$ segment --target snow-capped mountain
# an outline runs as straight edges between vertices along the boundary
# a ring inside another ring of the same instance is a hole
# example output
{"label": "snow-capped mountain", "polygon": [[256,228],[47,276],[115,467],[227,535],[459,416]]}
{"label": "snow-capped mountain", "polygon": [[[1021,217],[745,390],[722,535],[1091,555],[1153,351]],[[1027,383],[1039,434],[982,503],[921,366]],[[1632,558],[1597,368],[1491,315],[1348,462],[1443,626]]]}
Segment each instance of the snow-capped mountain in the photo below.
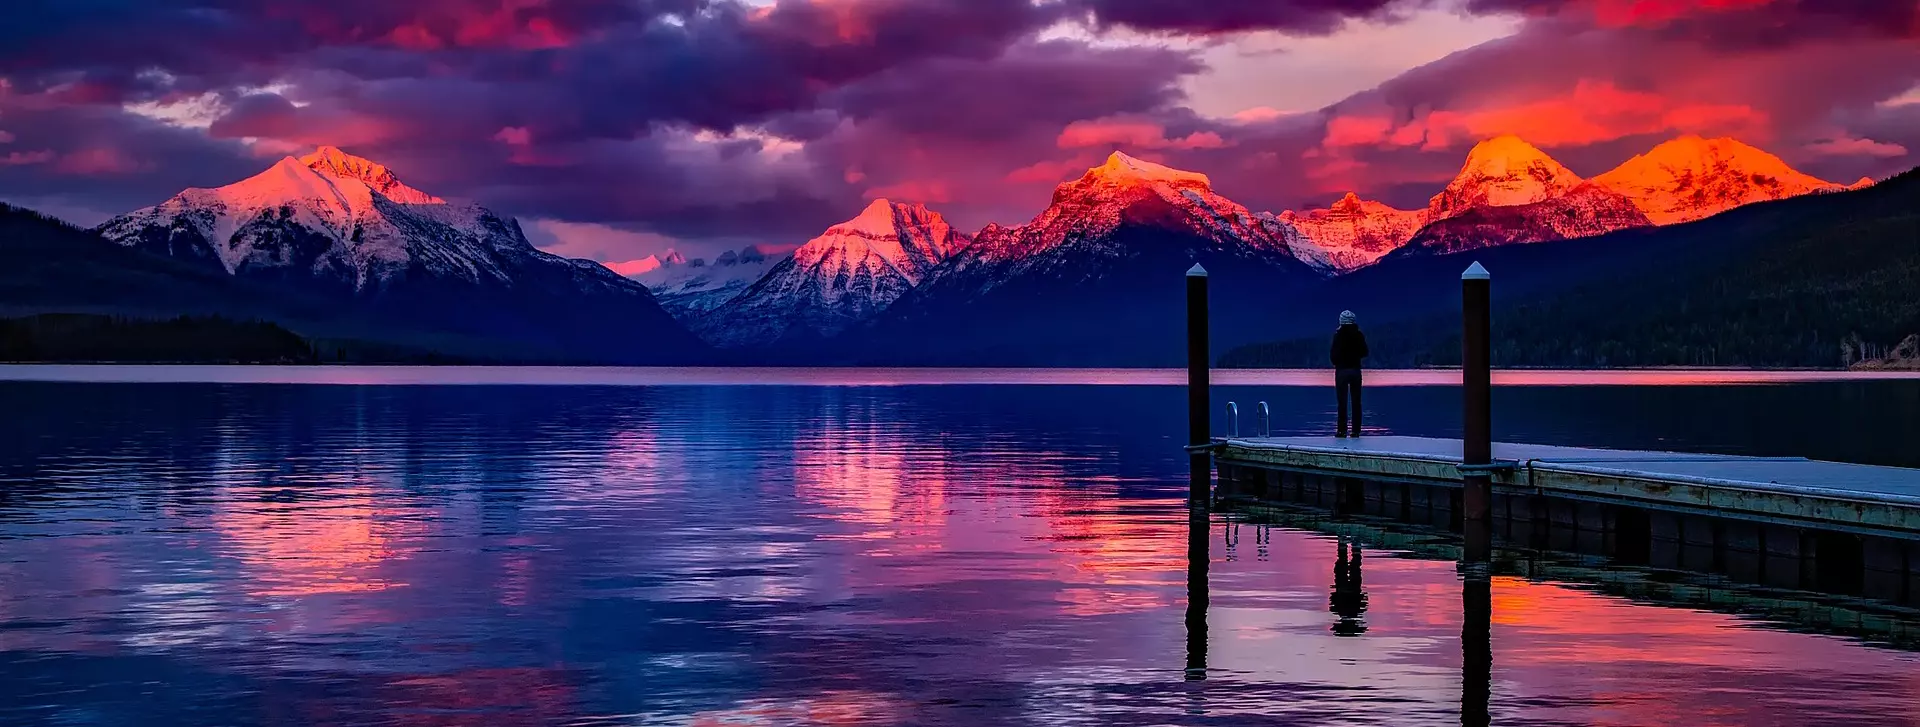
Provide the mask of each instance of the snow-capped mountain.
{"label": "snow-capped mountain", "polygon": [[1265,307],[1275,292],[1325,279],[1332,268],[1326,253],[1277,216],[1254,213],[1214,192],[1208,177],[1115,153],[1102,165],[1056,188],[1050,207],[1019,228],[991,225],[871,324],[857,330],[843,349],[861,351],[862,360],[887,363],[1010,364],[1172,364],[1179,359],[1184,272],[1197,262],[1214,272],[1217,319],[1275,314]]}
{"label": "snow-capped mountain", "polygon": [[120,245],[194,262],[239,277],[270,280],[293,289],[352,302],[343,312],[373,325],[491,340],[511,339],[525,352],[560,358],[632,361],[677,358],[699,347],[689,334],[670,319],[643,286],[590,261],[570,260],[539,251],[528,241],[517,222],[476,205],[451,203],[401,183],[386,167],[327,146],[304,158],[285,158],[257,176],[221,188],[187,190],[160,204],[107,221],[96,232]]}
{"label": "snow-capped mountain", "polygon": [[1583,179],[1545,153],[1513,135],[1493,138],[1474,146],[1460,172],[1439,195],[1432,198],[1424,225],[1390,256],[1443,254],[1503,245],[1531,243],[1587,237],[1652,224],[1631,199],[1607,187]]}
{"label": "snow-capped mountain", "polygon": [[1442,220],[1474,208],[1519,206],[1543,201],[1569,193],[1584,180],[1541,150],[1513,135],[1504,135],[1480,142],[1470,152],[1460,172],[1444,190],[1430,200],[1428,212],[1429,221]]}
{"label": "snow-capped mountain", "polygon": [[1690,135],[1665,142],[1592,180],[1630,198],[1657,225],[1677,224],[1704,218],[1746,204],[1845,188],[1796,171],[1778,157],[1730,138],[1707,139]]}
{"label": "snow-capped mountain", "polygon": [[790,254],[791,250],[769,245],[750,245],[738,251],[726,251],[710,261],[700,258],[689,260],[681,253],[670,251],[660,256],[652,256],[614,268],[647,286],[661,304],[677,319],[690,326],[715,309],[726,303],[763,277]]}
{"label": "snow-capped mountain", "polygon": [[1447,254],[1488,247],[1590,237],[1630,228],[1651,226],[1651,221],[1627,197],[1588,181],[1561,195],[1525,205],[1476,207],[1426,226],[1391,256]]}
{"label": "snow-capped mountain", "polygon": [[336,147],[322,146],[315,153],[299,158],[300,163],[327,176],[340,179],[353,179],[361,182],[390,200],[404,204],[417,205],[436,205],[447,204],[446,200],[431,195],[404,184],[385,167],[365,159],[348,154]]}
{"label": "snow-capped mountain", "polygon": [[[124,245],[219,265],[235,275],[270,276],[371,291],[408,276],[447,277],[471,282],[508,280],[507,257],[542,255],[528,243],[516,224],[475,205],[454,205],[400,183],[384,167],[329,147],[301,159],[287,157],[259,175],[218,189],[190,189],[156,206],[113,219],[98,228],[101,234]],[[404,203],[386,195],[380,187],[413,201]]]}
{"label": "snow-capped mountain", "polygon": [[1332,270],[1326,253],[1291,225],[1270,214],[1258,214],[1215,193],[1207,175],[1173,169],[1115,151],[1102,166],[1091,169],[1079,179],[1059,186],[1048,209],[1025,226],[1010,228],[994,225],[979,233],[976,244],[961,261],[967,266],[1006,265],[1006,274],[1020,274],[1033,267],[1077,260],[1080,254],[1109,258],[1131,252],[1110,237],[1125,226],[1180,233],[1187,241],[1237,253],[1288,256],[1317,269]]}
{"label": "snow-capped mountain", "polygon": [[1356,194],[1350,192],[1326,209],[1299,212],[1285,211],[1278,217],[1293,226],[1310,241],[1327,252],[1330,262],[1337,271],[1346,272],[1370,265],[1382,257],[1407,243],[1424,224],[1426,213],[1420,210],[1400,210],[1380,202],[1360,199]]}
{"label": "snow-capped mountain", "polygon": [[727,348],[763,344],[788,339],[811,339],[831,336],[880,312],[926,278],[936,267],[971,240],[938,214],[919,204],[907,204],[875,199],[858,217],[832,227],[779,262],[766,275],[701,319],[698,330],[708,341]]}
{"label": "snow-capped mountain", "polygon": [[[1665,143],[1592,180],[1585,180],[1546,153],[1512,134],[1484,140],[1472,149],[1457,176],[1421,211],[1404,211],[1349,195],[1328,209],[1285,213],[1279,216],[1325,251],[1339,273],[1364,267],[1406,247],[1406,254],[1423,254],[1596,235],[1632,227],[1685,223],[1743,205],[1815,192],[1856,189],[1873,184],[1871,178],[1843,187],[1794,171],[1777,157],[1738,141],[1685,136]],[[1641,214],[1629,214],[1619,204],[1624,199]]]}

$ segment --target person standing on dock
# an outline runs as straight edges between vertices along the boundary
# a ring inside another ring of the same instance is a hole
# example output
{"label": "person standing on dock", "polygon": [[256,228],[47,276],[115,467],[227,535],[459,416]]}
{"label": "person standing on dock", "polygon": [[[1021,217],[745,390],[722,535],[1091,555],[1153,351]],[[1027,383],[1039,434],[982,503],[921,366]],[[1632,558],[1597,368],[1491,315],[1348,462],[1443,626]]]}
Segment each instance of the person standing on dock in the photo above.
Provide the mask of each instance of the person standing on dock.
{"label": "person standing on dock", "polygon": [[1330,356],[1335,372],[1336,393],[1338,404],[1337,437],[1359,436],[1361,432],[1362,408],[1362,362],[1369,354],[1368,346],[1364,335],[1358,327],[1356,314],[1350,310],[1339,313],[1339,325],[1333,337]]}

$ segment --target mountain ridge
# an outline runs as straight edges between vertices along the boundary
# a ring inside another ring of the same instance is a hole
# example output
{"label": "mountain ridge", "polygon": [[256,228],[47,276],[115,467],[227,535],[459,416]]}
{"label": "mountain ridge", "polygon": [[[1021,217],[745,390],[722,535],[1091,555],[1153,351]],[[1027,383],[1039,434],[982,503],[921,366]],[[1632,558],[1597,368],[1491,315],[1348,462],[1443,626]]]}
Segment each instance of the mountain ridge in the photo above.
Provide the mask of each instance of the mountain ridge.
{"label": "mountain ridge", "polygon": [[857,217],[833,226],[776,263],[765,276],[714,309],[695,326],[705,340],[725,348],[773,344],[784,339],[830,337],[879,313],[921,282],[942,263],[972,240],[953,228],[943,216],[918,203],[897,203],[883,198],[872,201]]}
{"label": "mountain ridge", "polygon": [[689,360],[705,348],[660,307],[646,287],[591,261],[566,259],[541,251],[528,240],[517,221],[473,204],[455,204],[405,185],[383,166],[328,146],[302,158],[286,157],[259,174],[223,187],[188,189],[157,205],[108,220],[93,231],[118,245],[344,304],[337,315],[362,319],[365,325],[390,325],[452,332],[465,337],[489,339],[551,359],[581,358],[633,362]]}
{"label": "mountain ridge", "polygon": [[1177,276],[1164,275],[1167,270],[1184,271],[1197,261],[1237,285],[1223,288],[1238,296],[1324,279],[1332,269],[1324,253],[1275,216],[1256,214],[1214,192],[1206,175],[1181,171],[1116,152],[1101,165],[1057,186],[1048,207],[1023,226],[992,225],[869,324],[849,332],[853,339],[830,354],[867,362],[914,365],[946,361],[955,365],[1087,365],[1102,361],[1138,365],[1166,365],[1172,347],[1167,340],[1183,305]]}

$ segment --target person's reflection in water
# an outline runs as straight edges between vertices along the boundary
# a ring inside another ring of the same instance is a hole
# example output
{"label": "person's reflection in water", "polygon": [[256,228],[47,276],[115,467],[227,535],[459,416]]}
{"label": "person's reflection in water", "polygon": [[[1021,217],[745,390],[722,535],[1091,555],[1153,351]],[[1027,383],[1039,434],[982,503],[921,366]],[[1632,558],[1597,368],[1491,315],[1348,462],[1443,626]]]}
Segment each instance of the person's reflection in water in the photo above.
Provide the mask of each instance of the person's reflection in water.
{"label": "person's reflection in water", "polygon": [[1329,601],[1329,610],[1338,617],[1331,629],[1336,635],[1348,637],[1364,634],[1367,629],[1364,619],[1368,601],[1362,582],[1362,548],[1356,543],[1349,547],[1349,543],[1344,537],[1338,541],[1337,559],[1334,569],[1334,580]]}
{"label": "person's reflection in water", "polygon": [[1210,528],[1206,511],[1195,510],[1190,513],[1188,552],[1186,627],[1187,633],[1187,653],[1185,678],[1190,681],[1205,681],[1207,662],[1207,611],[1209,599],[1209,548]]}

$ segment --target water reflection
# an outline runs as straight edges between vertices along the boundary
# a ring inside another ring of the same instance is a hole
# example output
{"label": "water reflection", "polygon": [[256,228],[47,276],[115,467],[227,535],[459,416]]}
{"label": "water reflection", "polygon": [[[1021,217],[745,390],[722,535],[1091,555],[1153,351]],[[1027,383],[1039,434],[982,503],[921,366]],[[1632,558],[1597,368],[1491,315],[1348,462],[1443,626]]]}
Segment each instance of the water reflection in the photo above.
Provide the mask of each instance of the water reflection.
{"label": "water reflection", "polygon": [[1363,586],[1362,571],[1363,549],[1357,544],[1351,544],[1347,538],[1339,538],[1337,545],[1337,557],[1334,568],[1334,576],[1329,599],[1329,610],[1338,617],[1331,629],[1336,634],[1342,636],[1358,636],[1367,632],[1364,617],[1367,607],[1367,596]]}
{"label": "water reflection", "polygon": [[1209,593],[1210,549],[1211,542],[1209,516],[1204,508],[1189,509],[1185,623],[1186,645],[1185,678],[1190,681],[1206,680],[1208,630],[1207,615],[1210,599]]}
{"label": "water reflection", "polygon": [[1725,724],[1816,721],[1842,707],[1861,724],[1901,724],[1920,691],[1913,655],[1759,627],[1731,615],[1649,606],[1566,585],[1509,578],[1466,580],[1454,564],[1416,558],[1355,536],[1252,525],[1252,551],[1223,515],[1189,508],[1180,423],[1145,416],[1179,397],[1151,388],[996,389],[355,387],[0,384],[0,397],[15,409],[0,440],[0,724],[418,724],[451,725],[642,724],[1485,724],[1489,714],[1537,724]]}
{"label": "water reflection", "polygon": [[1461,725],[1478,727],[1491,724],[1490,704],[1492,684],[1491,673],[1493,654],[1491,635],[1492,611],[1492,584],[1487,564],[1483,562],[1467,562],[1462,564],[1462,601],[1461,656],[1462,670]]}

